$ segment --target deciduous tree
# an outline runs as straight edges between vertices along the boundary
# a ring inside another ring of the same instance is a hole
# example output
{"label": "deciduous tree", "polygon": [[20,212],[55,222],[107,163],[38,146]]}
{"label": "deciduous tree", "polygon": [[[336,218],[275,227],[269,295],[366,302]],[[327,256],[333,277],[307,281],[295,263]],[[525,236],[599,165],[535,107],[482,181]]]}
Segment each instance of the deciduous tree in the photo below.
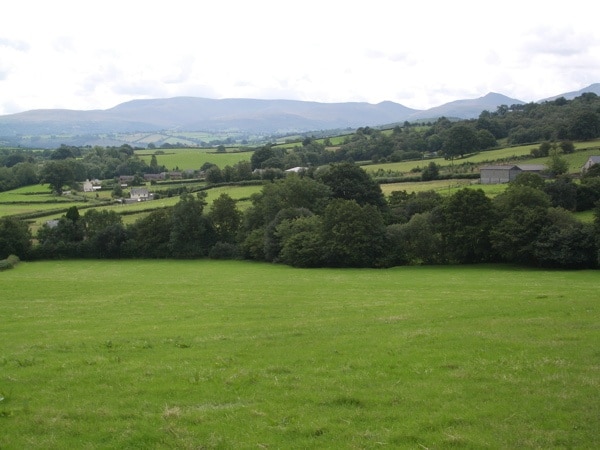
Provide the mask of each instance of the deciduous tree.
{"label": "deciduous tree", "polygon": [[31,248],[31,234],[27,223],[10,217],[2,217],[0,220],[0,259],[5,259],[11,255],[15,255],[22,259],[26,258]]}

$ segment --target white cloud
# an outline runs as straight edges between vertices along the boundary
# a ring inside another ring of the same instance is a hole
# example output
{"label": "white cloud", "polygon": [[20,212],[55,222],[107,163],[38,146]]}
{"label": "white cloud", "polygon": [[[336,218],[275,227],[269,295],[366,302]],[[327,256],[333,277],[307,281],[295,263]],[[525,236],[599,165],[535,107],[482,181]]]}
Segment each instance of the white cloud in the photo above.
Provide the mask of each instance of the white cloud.
{"label": "white cloud", "polygon": [[132,0],[124,1],[22,0],[3,7],[5,22],[0,30],[0,115],[28,109],[57,107],[77,109],[109,108],[129,99],[187,95],[217,97],[285,98],[320,101],[394,101],[416,108],[425,108],[461,98],[481,96],[492,90],[527,102],[579,88],[600,80],[600,33],[594,15],[581,12],[589,9],[588,1],[573,0],[566,5],[505,0],[495,9],[485,2],[464,0],[396,3],[384,0],[374,0],[366,3],[352,0],[340,1],[210,0],[195,4],[182,0],[168,2]]}

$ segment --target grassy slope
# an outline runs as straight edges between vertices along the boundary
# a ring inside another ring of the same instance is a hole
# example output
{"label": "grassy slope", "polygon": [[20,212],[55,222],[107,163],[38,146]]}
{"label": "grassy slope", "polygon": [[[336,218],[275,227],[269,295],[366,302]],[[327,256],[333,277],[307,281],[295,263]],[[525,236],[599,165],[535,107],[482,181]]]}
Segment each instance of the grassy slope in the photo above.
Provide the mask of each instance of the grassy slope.
{"label": "grassy slope", "polygon": [[598,327],[597,272],[525,271],[503,266],[409,267],[386,270],[298,270],[283,266],[237,262],[191,261],[71,261],[20,264],[17,268],[0,274],[3,293],[0,338],[0,448],[365,448],[593,448],[600,428]]}
{"label": "grassy slope", "polygon": [[[198,170],[204,163],[209,162],[215,164],[221,168],[228,165],[232,166],[241,161],[249,161],[253,152],[218,153],[214,153],[214,149],[199,149],[181,148],[183,149],[164,150],[164,155],[156,155],[158,165],[163,165],[170,170],[174,170],[177,166],[180,170],[191,169]],[[152,156],[155,151],[144,150],[135,152],[144,160],[149,164]]]}

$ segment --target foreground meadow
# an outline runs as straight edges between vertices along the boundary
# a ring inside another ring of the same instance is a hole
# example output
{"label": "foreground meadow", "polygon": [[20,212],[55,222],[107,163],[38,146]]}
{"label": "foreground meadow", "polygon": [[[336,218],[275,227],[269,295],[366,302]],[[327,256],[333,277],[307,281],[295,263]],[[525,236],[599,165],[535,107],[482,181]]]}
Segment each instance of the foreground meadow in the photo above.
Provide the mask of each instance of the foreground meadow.
{"label": "foreground meadow", "polygon": [[0,448],[382,448],[592,448],[598,445],[600,410],[598,273],[527,270],[505,266],[405,267],[383,270],[300,270],[283,266],[242,262],[198,261],[61,261],[25,263],[0,274],[1,298],[0,359]]}

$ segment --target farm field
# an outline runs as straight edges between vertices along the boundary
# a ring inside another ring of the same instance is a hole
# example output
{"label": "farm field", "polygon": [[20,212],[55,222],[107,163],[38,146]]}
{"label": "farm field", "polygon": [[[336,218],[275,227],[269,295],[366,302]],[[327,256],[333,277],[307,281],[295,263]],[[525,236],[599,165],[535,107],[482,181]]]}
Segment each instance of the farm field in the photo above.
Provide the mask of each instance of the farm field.
{"label": "farm field", "polygon": [[600,425],[599,378],[598,275],[595,271],[541,271],[508,266],[404,267],[382,270],[300,270],[284,266],[236,261],[63,261],[24,263],[0,274],[2,289],[0,340],[0,449],[130,448],[595,448]]}
{"label": "farm field", "polygon": [[[524,145],[526,146],[508,147],[496,150],[492,150],[478,153],[473,155],[469,155],[464,158],[455,159],[454,164],[458,165],[466,162],[477,163],[483,163],[489,161],[507,160],[521,157],[525,155],[529,155],[532,149],[539,147],[539,145]],[[417,167],[426,167],[430,162],[434,162],[440,166],[450,166],[451,162],[441,157],[438,158],[432,158],[419,161],[405,161],[394,163],[368,164],[362,167],[368,172],[376,172],[380,170],[387,171],[387,170],[396,171],[407,173]]]}
{"label": "farm field", "polygon": [[[197,170],[204,164],[208,162],[215,164],[221,168],[228,165],[232,166],[241,161],[249,161],[253,152],[234,152],[218,153],[213,149],[185,148],[180,149],[168,149],[162,150],[166,153],[156,155],[158,165],[164,165],[169,170],[174,170],[177,168],[180,170],[192,169]],[[158,150],[139,150],[134,153],[149,164],[152,156]]]}
{"label": "farm field", "polygon": [[488,197],[492,198],[506,190],[507,184],[485,185],[479,184],[478,180],[464,179],[452,179],[450,180],[438,180],[419,182],[387,183],[380,185],[383,193],[387,197],[394,191],[401,191],[405,190],[407,193],[416,192],[420,192],[432,190],[444,195],[450,195],[465,187],[483,190]]}
{"label": "farm field", "polygon": [[[103,210],[114,211],[123,216],[123,223],[130,224],[143,217],[153,210],[173,206],[180,200],[180,195],[170,197],[165,197],[151,201],[123,204],[118,204],[114,203],[105,205],[95,206],[95,210]],[[224,192],[237,201],[237,206],[241,211],[251,204],[249,199],[252,194],[258,192],[262,189],[262,185],[251,185],[249,186],[221,186],[206,190],[207,196],[206,200],[207,202],[206,210],[208,211],[213,201]],[[61,217],[65,212],[54,213],[33,219],[32,230],[35,230],[47,221],[52,219]],[[74,205],[80,208],[90,205],[87,203],[75,203]],[[85,210],[81,209],[80,213],[85,215]],[[14,209],[10,208],[11,214],[14,214]]]}
{"label": "farm field", "polygon": [[[455,159],[453,163],[457,166],[464,163],[471,163],[479,165],[492,164],[507,164],[515,161],[516,158],[523,158],[530,154],[531,150],[539,147],[539,144],[513,147],[508,147],[496,150],[481,152],[461,158]],[[418,167],[423,168],[432,161],[443,167],[449,167],[451,162],[442,158],[433,158],[420,161],[406,161],[395,163],[370,164],[362,166],[367,172],[372,173],[379,171],[387,171],[408,173],[413,169]],[[579,174],[580,169],[590,156],[600,154],[600,141],[592,141],[575,143],[576,152],[568,155],[561,155],[568,161],[571,173]],[[518,160],[518,164],[546,164],[550,158],[527,158]],[[473,169],[477,174],[478,166]]]}

